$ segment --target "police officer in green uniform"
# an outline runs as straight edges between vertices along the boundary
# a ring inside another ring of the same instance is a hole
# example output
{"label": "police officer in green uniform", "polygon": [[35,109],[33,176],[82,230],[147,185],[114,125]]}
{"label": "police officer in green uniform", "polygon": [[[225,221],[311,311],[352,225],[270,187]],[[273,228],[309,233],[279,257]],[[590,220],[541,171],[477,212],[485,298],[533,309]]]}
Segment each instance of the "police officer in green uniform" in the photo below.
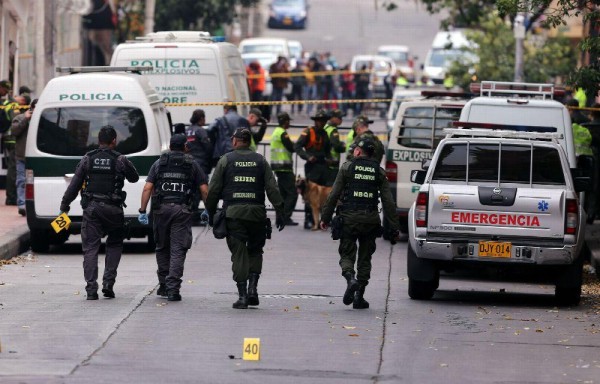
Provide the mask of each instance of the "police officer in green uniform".
{"label": "police officer in green uniform", "polygon": [[287,132],[290,125],[291,118],[287,112],[282,112],[277,115],[279,126],[272,132],[270,145],[271,151],[271,166],[277,178],[280,193],[284,201],[284,216],[286,225],[295,226],[299,224],[291,219],[291,217],[294,211],[297,201],[298,196],[295,184],[295,176],[293,172],[293,161],[292,156],[294,149],[294,145]]}
{"label": "police officer in green uniform", "polygon": [[151,209],[153,220],[153,232],[156,245],[157,274],[159,283],[158,296],[167,297],[168,301],[182,301],[180,291],[186,255],[192,244],[192,212],[198,204],[196,200],[200,197],[205,202],[207,194],[207,177],[192,155],[185,153],[187,138],[184,134],[174,134],[170,140],[170,152],[163,154],[150,168],[142,194],[138,220],[143,224],[148,224],[149,220],[146,211],[148,203],[152,197]]}
{"label": "police officer in green uniform", "polygon": [[346,151],[346,144],[340,140],[339,133],[337,127],[342,123],[343,113],[340,109],[335,109],[329,112],[330,118],[324,128],[328,136],[331,143],[331,155],[332,161],[329,165],[328,179],[327,186],[332,186],[339,170],[340,162],[340,154]]}
{"label": "police officer in green uniform", "polygon": [[222,156],[215,168],[210,182],[206,206],[209,216],[209,224],[212,226],[219,199],[223,199],[223,207],[226,211],[227,244],[231,252],[233,279],[237,285],[239,297],[232,307],[238,309],[244,309],[251,305],[259,305],[257,285],[262,270],[263,250],[267,235],[267,221],[265,203],[265,192],[276,211],[276,226],[281,231],[285,226],[283,200],[279,192],[276,181],[270,166],[263,156],[250,150],[251,132],[246,128],[238,128],[232,136],[234,150]]}
{"label": "police officer in green uniform", "polygon": [[98,282],[98,255],[102,237],[107,233],[105,267],[103,278],[103,295],[107,298],[114,298],[115,294],[113,289],[122,252],[124,235],[124,219],[123,206],[125,205],[124,180],[134,183],[140,179],[135,167],[125,156],[114,150],[117,142],[115,129],[111,126],[103,126],[98,133],[99,148],[87,153],[78,164],[73,177],[63,196],[60,206],[60,212],[69,213],[70,205],[81,189],[81,203],[83,210],[83,215],[81,227],[82,247],[84,255],[83,267],[86,283],[87,300],[98,300]]}
{"label": "police officer in green uniform", "polygon": [[[353,303],[353,308],[358,309],[368,308],[369,304],[363,297],[370,278],[371,266],[371,258],[376,249],[375,239],[381,234],[381,224],[378,208],[379,199],[381,198],[384,214],[394,232],[394,238],[398,238],[399,224],[395,209],[395,205],[385,172],[373,158],[375,150],[375,143],[369,138],[362,138],[355,147],[353,159],[343,164],[329,196],[323,207],[320,226],[326,230],[330,223],[337,204],[342,201],[338,208],[342,219],[342,224],[339,249],[342,276],[347,280],[347,286],[342,301],[346,305]],[[355,279],[355,262],[357,275]]]}
{"label": "police officer in green uniform", "polygon": [[20,105],[11,97],[10,92],[12,88],[10,81],[3,79],[0,83],[0,97],[4,97],[0,111],[0,133],[2,133],[2,144],[4,159],[4,164],[6,167],[6,196],[5,205],[17,205],[16,172],[16,164],[15,151],[16,139],[11,130],[12,121],[15,116],[19,112],[17,108]]}
{"label": "police officer in green uniform", "polygon": [[[257,108],[251,108],[248,115],[247,119],[250,126],[251,134],[252,134],[250,148],[251,150],[255,151],[257,150],[257,146],[262,140],[266,132],[267,126],[267,120],[263,116],[261,110]],[[253,128],[258,126],[258,129]]]}
{"label": "police officer in green uniform", "polygon": [[354,148],[360,140],[364,138],[368,138],[374,142],[375,147],[375,151],[373,156],[376,161],[380,164],[382,160],[385,153],[385,149],[384,146],[379,139],[373,132],[369,130],[369,124],[373,123],[373,120],[368,119],[365,115],[360,115],[354,120],[353,127],[356,133],[356,135],[352,144],[349,148],[346,159],[350,161],[353,157],[353,152]]}

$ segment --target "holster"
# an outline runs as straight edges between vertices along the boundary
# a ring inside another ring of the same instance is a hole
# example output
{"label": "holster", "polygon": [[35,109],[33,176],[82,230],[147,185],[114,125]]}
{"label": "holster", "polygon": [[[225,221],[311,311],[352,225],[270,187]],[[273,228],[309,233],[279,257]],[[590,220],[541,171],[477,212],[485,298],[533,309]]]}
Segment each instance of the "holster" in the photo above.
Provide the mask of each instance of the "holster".
{"label": "holster", "polygon": [[343,218],[341,215],[337,215],[332,218],[331,223],[331,236],[333,240],[338,240],[341,238],[343,229]]}
{"label": "holster", "polygon": [[266,218],[265,221],[265,238],[267,239],[271,239],[272,233],[272,225],[271,220],[270,218]]}

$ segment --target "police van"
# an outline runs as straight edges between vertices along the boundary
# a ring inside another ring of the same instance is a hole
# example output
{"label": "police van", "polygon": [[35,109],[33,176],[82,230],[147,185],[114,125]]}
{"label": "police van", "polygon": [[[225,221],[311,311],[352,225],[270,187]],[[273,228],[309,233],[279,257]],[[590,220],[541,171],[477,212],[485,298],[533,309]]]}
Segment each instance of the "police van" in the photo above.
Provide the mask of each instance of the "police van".
{"label": "police van", "polygon": [[437,145],[444,135],[442,129],[452,127],[452,123],[458,120],[462,109],[470,95],[465,93],[429,90],[425,90],[421,92],[422,99],[402,102],[396,115],[393,127],[389,136],[388,145],[386,152],[386,172],[395,201],[400,221],[401,232],[407,233],[408,210],[416,198],[419,186],[410,181],[410,174],[412,170],[420,168],[422,161],[430,159]]}
{"label": "police van", "polygon": [[[118,45],[112,55],[111,66],[152,66],[154,70],[144,73],[165,104],[176,104],[168,108],[174,123],[188,123],[194,109],[200,108],[205,110],[207,122],[223,115],[223,107],[219,105],[192,105],[196,103],[249,102],[246,70],[237,47],[227,42],[214,42],[208,32],[186,31],[166,31],[150,33],[133,41],[129,41]],[[247,114],[247,106],[237,110],[243,115]]]}
{"label": "police van", "polygon": [[84,154],[98,147],[97,138],[100,127],[107,125],[113,126],[117,133],[117,146],[115,150],[127,156],[136,167],[140,175],[140,180],[134,184],[126,182],[123,190],[127,193],[125,212],[125,219],[129,224],[127,237],[148,237],[149,243],[153,242],[151,227],[139,224],[137,220],[139,204],[144,183],[150,167],[168,147],[171,134],[171,129],[166,109],[160,97],[145,77],[141,75],[141,71],[152,69],[145,67],[74,67],[56,69],[60,73],[68,73],[50,80],[41,94],[30,123],[26,147],[26,211],[28,225],[30,229],[32,249],[37,252],[46,252],[50,244],[59,244],[67,240],[69,234],[76,234],[81,232],[82,209],[79,196],[73,202],[69,213],[72,223],[68,231],[61,231],[57,235],[49,224],[57,217],[62,197],[73,176],[76,166]]}
{"label": "police van", "polygon": [[409,241],[407,255],[409,295],[412,299],[431,299],[440,284],[440,271],[452,272],[463,269],[476,269],[482,272],[502,272],[489,275],[500,279],[513,274],[540,282],[548,282],[555,285],[555,298],[560,305],[577,305],[581,294],[583,259],[582,252],[585,229],[585,215],[577,193],[591,189],[591,179],[580,169],[572,168],[563,144],[565,136],[554,126],[515,124],[468,123],[460,121],[454,124],[461,129],[446,130],[448,136],[440,142],[427,170],[415,170],[410,178],[420,185],[417,198],[409,211]]}

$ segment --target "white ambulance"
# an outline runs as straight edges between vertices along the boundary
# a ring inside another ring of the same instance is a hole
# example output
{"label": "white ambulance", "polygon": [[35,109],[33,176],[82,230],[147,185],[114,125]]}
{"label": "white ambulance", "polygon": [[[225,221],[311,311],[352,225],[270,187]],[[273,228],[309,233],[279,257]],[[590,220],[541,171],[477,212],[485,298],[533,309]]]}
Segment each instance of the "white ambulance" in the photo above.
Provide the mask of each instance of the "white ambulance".
{"label": "white ambulance", "polygon": [[72,223],[68,231],[61,231],[57,235],[49,224],[57,217],[62,197],[72,178],[77,165],[84,154],[98,147],[97,138],[100,128],[108,124],[117,130],[117,146],[115,150],[127,156],[134,164],[140,175],[138,183],[125,182],[123,190],[127,193],[125,213],[125,219],[129,224],[127,237],[149,237],[149,244],[153,244],[152,227],[139,224],[137,219],[142,189],[150,167],[168,147],[171,133],[166,109],[159,96],[140,71],[149,69],[145,67],[115,68],[107,67],[74,67],[57,69],[59,73],[69,73],[50,80],[41,94],[30,123],[26,148],[26,208],[28,225],[30,229],[32,249],[37,252],[46,252],[50,244],[59,244],[67,240],[69,234],[78,234],[81,230],[82,210],[79,197],[71,203],[71,209],[69,213]]}
{"label": "white ambulance", "polygon": [[[173,123],[188,123],[193,111],[202,108],[206,113],[207,123],[223,115],[223,107],[219,105],[210,105],[210,103],[233,102],[249,102],[249,96],[246,70],[236,45],[224,42],[213,42],[208,32],[188,31],[167,31],[151,33],[134,41],[119,44],[114,51],[110,66],[153,66],[153,71],[144,73],[169,109]],[[247,107],[238,107],[239,114],[246,115]],[[194,105],[198,103],[204,103],[209,105]]]}

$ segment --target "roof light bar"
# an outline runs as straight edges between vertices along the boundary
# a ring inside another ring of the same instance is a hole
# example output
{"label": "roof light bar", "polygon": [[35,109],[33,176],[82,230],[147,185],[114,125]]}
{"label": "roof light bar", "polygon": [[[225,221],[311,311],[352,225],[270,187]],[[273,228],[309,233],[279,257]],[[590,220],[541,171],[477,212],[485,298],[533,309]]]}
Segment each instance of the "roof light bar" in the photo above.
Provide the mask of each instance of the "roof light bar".
{"label": "roof light bar", "polygon": [[471,83],[470,88],[471,92],[480,94],[480,96],[501,96],[508,95],[528,97],[536,97],[544,99],[552,99],[555,97],[565,96],[565,89],[561,87],[555,87],[554,84],[548,83],[527,83],[511,82],[489,81],[483,81],[480,83]]}
{"label": "roof light bar", "polygon": [[130,72],[139,73],[143,71],[152,71],[154,67],[150,66],[126,66],[122,67],[100,66],[75,66],[71,67],[57,67],[56,70],[57,73],[67,73],[71,74],[80,73],[86,73],[109,72]]}
{"label": "roof light bar", "polygon": [[421,95],[428,98],[435,97],[451,97],[464,98],[468,98],[472,97],[472,93],[460,92],[443,91],[429,90],[423,90],[422,92],[421,90]]}
{"label": "roof light bar", "polygon": [[508,131],[529,132],[552,133],[557,131],[556,127],[538,126],[519,125],[511,124],[501,124],[487,123],[469,122],[453,121],[453,126],[467,129],[478,128],[492,130],[504,130]]}
{"label": "roof light bar", "polygon": [[557,140],[565,138],[562,133],[552,132],[538,132],[524,131],[502,130],[492,130],[479,128],[473,129],[446,128],[442,130],[447,136],[445,137],[483,137],[506,138],[537,140]]}

